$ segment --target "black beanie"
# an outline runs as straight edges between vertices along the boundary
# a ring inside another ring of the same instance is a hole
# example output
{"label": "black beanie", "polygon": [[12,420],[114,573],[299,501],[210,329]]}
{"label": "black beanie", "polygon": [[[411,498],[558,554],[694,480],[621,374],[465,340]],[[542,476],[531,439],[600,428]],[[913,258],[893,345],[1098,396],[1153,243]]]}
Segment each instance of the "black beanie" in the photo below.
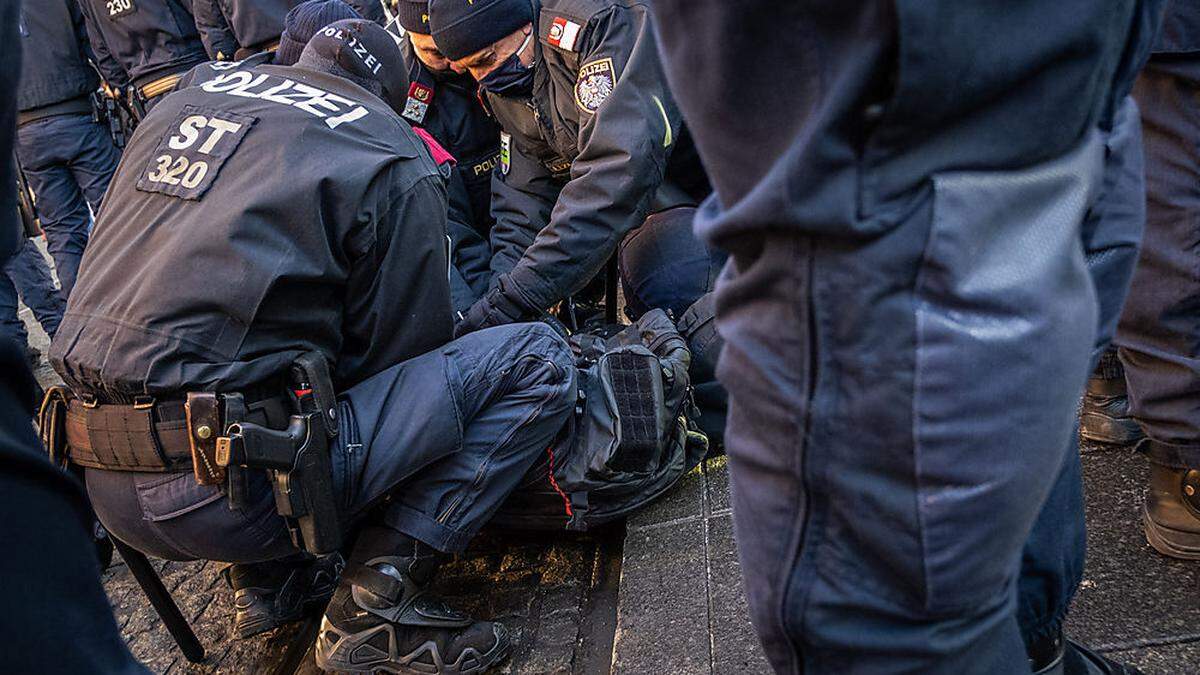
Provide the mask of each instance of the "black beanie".
{"label": "black beanie", "polygon": [[456,60],[470,55],[513,33],[534,20],[530,0],[431,0],[429,8],[431,34],[439,50],[449,59]]}
{"label": "black beanie", "polygon": [[431,33],[429,18],[429,0],[399,0],[396,11],[396,16],[400,25],[408,32],[426,35]]}
{"label": "black beanie", "polygon": [[295,66],[332,74],[348,79],[379,96],[399,114],[403,111],[407,97],[409,81],[401,52],[391,34],[374,22],[363,19],[351,19],[336,22],[318,31],[305,47]]}
{"label": "black beanie", "polygon": [[359,14],[349,5],[341,0],[308,0],[292,8],[286,16],[282,35],[273,62],[279,65],[292,65],[298,60],[305,45],[317,31],[339,20],[359,18]]}

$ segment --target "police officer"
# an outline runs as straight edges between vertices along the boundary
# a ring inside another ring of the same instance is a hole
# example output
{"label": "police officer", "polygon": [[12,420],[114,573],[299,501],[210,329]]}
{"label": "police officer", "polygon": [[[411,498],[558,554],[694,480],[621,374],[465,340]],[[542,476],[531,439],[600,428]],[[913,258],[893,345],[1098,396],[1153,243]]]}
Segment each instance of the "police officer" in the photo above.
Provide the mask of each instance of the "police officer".
{"label": "police officer", "polygon": [[430,34],[428,1],[422,0],[403,0],[397,4],[396,17],[406,36],[401,45],[411,82],[403,115],[409,122],[426,130],[456,158],[457,167],[451,194],[450,236],[452,241],[452,262],[457,273],[452,280],[452,299],[457,312],[465,312],[487,291],[491,250],[487,242],[493,221],[490,211],[492,173],[499,157],[500,127],[479,101],[479,84],[462,69],[457,67],[439,51]]}
{"label": "police officer", "polygon": [[[404,63],[390,34],[371,22],[339,21],[316,34],[294,67],[263,64],[193,71],[194,79],[152,111],[132,138],[113,183],[114,200],[101,216],[79,283],[52,349],[52,362],[74,393],[68,430],[70,461],[83,464],[96,511],[114,535],[155,556],[249,561],[277,559],[296,552],[262,470],[247,469],[245,492],[232,511],[225,495],[239,489],[210,470],[209,446],[196,425],[197,402],[220,400],[224,417],[284,429],[293,394],[285,391],[287,373],[300,354],[318,352],[331,366],[331,386],[342,394],[322,417],[339,428],[330,449],[338,510],[347,525],[362,526],[342,582],[326,613],[316,651],[319,666],[346,672],[399,671],[417,661],[430,673],[480,672],[506,654],[510,642],[503,627],[449,611],[426,590],[443,552],[461,551],[559,432],[575,403],[575,371],[567,344],[544,324],[508,326],[447,343],[452,329],[444,243],[445,181],[417,136],[399,116],[407,93]],[[91,430],[134,417],[154,426],[158,439],[148,444],[144,436],[96,433]]]}
{"label": "police officer", "polygon": [[18,299],[29,307],[35,318],[49,337],[53,337],[61,321],[65,307],[65,301],[55,285],[45,258],[33,242],[22,234],[15,249],[3,267],[4,274],[0,274],[0,333],[17,343],[25,346],[28,361],[35,368],[40,365],[41,353],[28,344],[28,335],[24,323],[19,316]]}
{"label": "police officer", "polygon": [[23,6],[20,27],[23,57],[18,97],[18,126],[17,155],[31,191],[35,193],[37,210],[49,252],[54,261],[64,297],[71,294],[92,221],[89,211],[98,212],[119,156],[106,127],[93,119],[90,96],[99,86],[99,80],[89,60],[89,49],[84,21],[75,0],[50,0]]}
{"label": "police officer", "polygon": [[[147,672],[135,662],[122,639],[100,581],[95,555],[88,544],[91,521],[79,484],[49,464],[30,424],[37,384],[22,355],[22,345],[0,331],[0,459],[6,469],[0,473],[0,508],[7,515],[0,524],[0,541],[6,542],[6,554],[0,561],[0,572],[6,581],[0,597],[0,631],[23,646],[4,656],[6,671],[56,673],[101,672],[133,675]],[[18,88],[22,58],[20,3],[13,0],[0,0],[0,61],[7,66],[0,70],[0,90],[10,92]],[[14,163],[0,161],[0,263],[7,261],[23,242],[15,190]],[[14,150],[18,97],[7,96],[0,100],[0,157],[10,158]],[[73,639],[60,639],[65,633]]]}
{"label": "police officer", "polygon": [[187,0],[79,0],[98,67],[107,84],[126,93],[137,116],[143,115],[177,84],[180,75],[196,65],[208,59]]}
{"label": "police officer", "polygon": [[252,54],[265,51],[274,51],[278,46],[285,17],[291,8],[298,4],[297,0],[193,0],[192,7],[197,28],[208,55],[215,60],[241,60]]}
{"label": "police officer", "polygon": [[[1099,325],[1094,283],[1084,260],[1082,226],[1087,206],[1096,202],[1105,165],[1104,130],[1112,127],[1132,57],[1141,52],[1152,3],[1035,2],[979,3],[793,3],[659,0],[656,18],[671,83],[713,178],[715,195],[699,209],[697,228],[732,255],[717,288],[717,319],[726,341],[719,372],[732,397],[727,442],[738,547],[753,620],[772,664],[778,672],[1030,673],[1028,654],[1013,608],[1022,548],[1064,467],[1075,412]],[[1070,672],[1121,672],[1083,649],[1060,650],[1035,666]]]}
{"label": "police officer", "polygon": [[339,20],[362,18],[352,6],[341,0],[308,0],[293,7],[284,18],[282,34],[279,39],[279,46],[274,54],[273,63],[280,65],[293,65],[299,58],[308,41],[321,29]]}
{"label": "police officer", "polygon": [[1196,415],[1200,377],[1200,329],[1192,318],[1200,292],[1200,279],[1196,278],[1197,254],[1194,244],[1200,231],[1200,204],[1195,195],[1200,179],[1200,151],[1194,141],[1200,131],[1200,5],[1182,0],[1171,0],[1153,56],[1139,77],[1134,94],[1142,110],[1146,152],[1147,226],[1138,264],[1117,335],[1120,358],[1125,370],[1122,384],[1128,383],[1129,415],[1145,433],[1139,447],[1150,461],[1150,485],[1142,508],[1146,540],[1162,555],[1200,561],[1200,421]]}
{"label": "police officer", "polygon": [[612,256],[622,238],[653,212],[677,205],[693,203],[707,191],[707,182],[688,141],[682,135],[680,119],[659,65],[653,32],[644,5],[611,1],[559,0],[532,3],[527,0],[434,0],[430,6],[430,30],[437,49],[476,78],[486,93],[486,101],[502,128],[500,157],[493,182],[491,286],[455,329],[460,333],[535,316],[584,288]]}
{"label": "police officer", "polygon": [[[197,28],[209,56],[216,60],[244,59],[255,53],[275,51],[280,45],[286,17],[297,6],[314,2],[297,0],[194,0],[192,6]],[[337,2],[354,10],[354,17],[337,17],[344,18],[364,17],[382,24],[384,17],[382,6],[375,0],[353,0],[349,5]],[[294,63],[305,43],[294,45],[295,52],[287,64]],[[332,4],[325,2],[315,2],[319,5]]]}

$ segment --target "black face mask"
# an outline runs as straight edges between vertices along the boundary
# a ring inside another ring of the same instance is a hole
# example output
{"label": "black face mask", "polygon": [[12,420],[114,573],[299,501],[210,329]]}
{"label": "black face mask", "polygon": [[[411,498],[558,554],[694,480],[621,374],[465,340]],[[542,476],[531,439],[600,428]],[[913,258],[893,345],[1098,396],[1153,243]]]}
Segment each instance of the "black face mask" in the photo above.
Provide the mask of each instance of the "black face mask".
{"label": "black face mask", "polygon": [[534,65],[524,66],[520,61],[519,55],[528,45],[533,36],[531,32],[522,44],[510,57],[480,80],[479,84],[488,91],[502,96],[515,97],[529,96],[532,92],[535,70]]}

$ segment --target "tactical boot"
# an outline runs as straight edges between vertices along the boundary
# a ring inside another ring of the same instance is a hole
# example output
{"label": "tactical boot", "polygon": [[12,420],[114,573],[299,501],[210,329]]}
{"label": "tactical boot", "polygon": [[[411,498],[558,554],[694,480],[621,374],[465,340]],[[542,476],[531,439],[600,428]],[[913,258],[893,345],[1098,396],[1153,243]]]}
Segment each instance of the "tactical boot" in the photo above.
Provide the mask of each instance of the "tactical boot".
{"label": "tactical boot", "polygon": [[272,630],[282,625],[302,618],[306,609],[324,605],[334,593],[344,562],[339,554],[314,559],[303,558],[248,564],[234,564],[222,571],[227,583],[233,588],[235,610],[234,633],[237,638],[243,639]]}
{"label": "tactical boot", "polygon": [[1104,353],[1097,368],[1088,381],[1080,415],[1080,436],[1084,441],[1115,445],[1133,445],[1143,437],[1143,432],[1135,420],[1130,416],[1124,371],[1115,351],[1110,349]]}
{"label": "tactical boot", "polygon": [[316,664],[326,671],[344,673],[373,673],[379,671],[401,674],[448,675],[483,673],[506,657],[511,645],[507,631],[498,623],[478,621],[451,609],[429,592],[429,584],[439,564],[440,555],[422,544],[409,539],[396,555],[360,556],[358,551],[347,567],[346,574],[325,613],[316,644]]}
{"label": "tactical boot", "polygon": [[1200,560],[1200,469],[1172,469],[1152,462],[1149,487],[1143,505],[1143,521],[1147,540],[1151,546],[1164,555],[1185,560]]}
{"label": "tactical boot", "polygon": [[1065,638],[1060,631],[1028,647],[1031,669],[1034,675],[1142,675],[1142,670],[1110,660],[1080,644]]}

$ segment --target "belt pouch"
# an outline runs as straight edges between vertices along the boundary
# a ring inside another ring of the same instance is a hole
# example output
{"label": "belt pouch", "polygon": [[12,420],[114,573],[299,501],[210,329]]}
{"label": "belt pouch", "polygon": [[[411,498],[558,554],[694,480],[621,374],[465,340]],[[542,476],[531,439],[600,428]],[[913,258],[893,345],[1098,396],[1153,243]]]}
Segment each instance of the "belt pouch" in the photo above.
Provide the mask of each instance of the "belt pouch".
{"label": "belt pouch", "polygon": [[216,461],[216,444],[221,431],[219,406],[216,394],[211,392],[188,392],[185,409],[193,467],[196,481],[200,485],[218,485],[224,482],[226,478],[225,468],[218,465]]}

